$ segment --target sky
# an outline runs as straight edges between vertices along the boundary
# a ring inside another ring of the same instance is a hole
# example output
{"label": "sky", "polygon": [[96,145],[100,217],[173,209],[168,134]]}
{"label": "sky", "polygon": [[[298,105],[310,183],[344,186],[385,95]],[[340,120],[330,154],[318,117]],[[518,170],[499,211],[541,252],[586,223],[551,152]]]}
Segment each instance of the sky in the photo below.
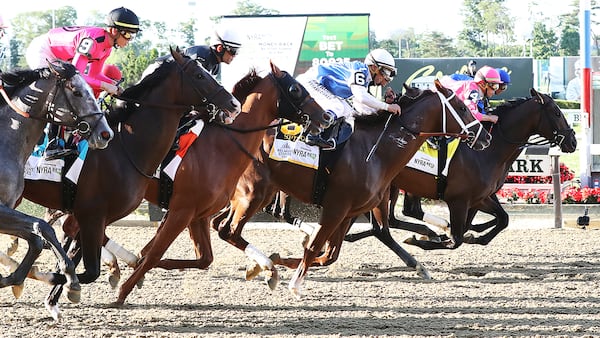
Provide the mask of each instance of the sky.
{"label": "sky", "polygon": [[[304,0],[300,1],[268,0],[250,0],[265,8],[279,10],[280,14],[317,14],[340,13],[370,13],[370,30],[375,32],[377,40],[388,39],[394,32],[411,27],[418,33],[436,30],[454,38],[462,26],[460,22],[462,17],[460,10],[464,0],[430,0],[423,3],[427,6],[416,6],[400,1],[338,0]],[[6,22],[19,13],[35,10],[47,10],[68,5],[75,7],[82,21],[92,9],[107,13],[112,9],[123,6],[132,10],[142,19],[172,23],[182,22],[193,16],[197,19],[200,36],[209,36],[214,24],[208,19],[213,16],[230,15],[239,0],[171,0],[159,3],[142,0],[119,1],[115,0],[90,1],[84,0],[21,0],[15,3],[4,1],[0,13]],[[518,40],[522,38],[530,28],[528,9],[529,0],[507,0],[505,4],[514,18]],[[561,0],[553,0],[551,6],[544,6],[544,15],[549,18],[554,18],[562,12],[569,11],[571,1]]]}

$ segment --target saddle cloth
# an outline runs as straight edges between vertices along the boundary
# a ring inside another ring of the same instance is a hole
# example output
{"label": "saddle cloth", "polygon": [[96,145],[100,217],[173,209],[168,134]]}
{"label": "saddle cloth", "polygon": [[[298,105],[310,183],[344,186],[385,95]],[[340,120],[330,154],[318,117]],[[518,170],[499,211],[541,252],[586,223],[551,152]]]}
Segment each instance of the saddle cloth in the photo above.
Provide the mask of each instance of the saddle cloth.
{"label": "saddle cloth", "polygon": [[[407,164],[406,166],[415,169],[434,175],[438,176],[438,150],[433,148],[426,142],[424,142],[419,149]],[[455,153],[459,143],[459,139],[455,139],[448,143],[448,152],[446,164],[442,172],[443,176],[447,176],[449,163]]]}

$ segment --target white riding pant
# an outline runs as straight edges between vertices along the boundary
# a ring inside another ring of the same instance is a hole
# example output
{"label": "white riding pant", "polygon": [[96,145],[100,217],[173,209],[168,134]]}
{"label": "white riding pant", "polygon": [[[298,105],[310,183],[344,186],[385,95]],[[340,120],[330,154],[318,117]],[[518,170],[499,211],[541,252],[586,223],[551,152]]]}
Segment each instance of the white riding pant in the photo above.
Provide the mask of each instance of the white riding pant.
{"label": "white riding pant", "polygon": [[329,110],[336,114],[337,118],[345,117],[346,121],[353,126],[354,118],[353,118],[356,113],[355,109],[350,104],[347,100],[341,98],[330,92],[327,88],[322,85],[313,77],[306,73],[298,76],[296,80],[303,85],[315,101],[325,110]]}
{"label": "white riding pant", "polygon": [[51,51],[50,46],[48,39],[46,35],[42,35],[33,39],[29,45],[26,51],[26,61],[28,65],[31,69],[35,69],[48,67],[48,61],[52,62],[58,59]]}

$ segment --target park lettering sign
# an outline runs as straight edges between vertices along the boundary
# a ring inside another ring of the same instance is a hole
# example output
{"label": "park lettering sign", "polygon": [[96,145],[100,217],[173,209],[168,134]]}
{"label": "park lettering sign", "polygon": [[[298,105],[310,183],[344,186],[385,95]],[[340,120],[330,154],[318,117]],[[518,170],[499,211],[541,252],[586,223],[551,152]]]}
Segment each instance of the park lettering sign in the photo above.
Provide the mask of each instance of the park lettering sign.
{"label": "park lettering sign", "polygon": [[551,159],[549,155],[549,146],[531,146],[526,148],[512,164],[509,170],[509,176],[547,176],[551,175]]}

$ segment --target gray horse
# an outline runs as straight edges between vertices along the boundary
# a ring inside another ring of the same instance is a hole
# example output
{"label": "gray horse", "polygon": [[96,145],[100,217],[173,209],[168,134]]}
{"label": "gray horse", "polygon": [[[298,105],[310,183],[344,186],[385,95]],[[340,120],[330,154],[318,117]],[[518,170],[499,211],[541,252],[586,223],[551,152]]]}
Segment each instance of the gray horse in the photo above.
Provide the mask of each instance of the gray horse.
{"label": "gray horse", "polygon": [[0,232],[25,239],[28,243],[28,249],[22,261],[13,273],[5,277],[0,275],[0,287],[19,285],[23,283],[34,262],[45,246],[49,246],[58,259],[58,266],[63,274],[53,274],[50,283],[55,284],[64,284],[69,291],[67,296],[71,302],[80,301],[80,287],[73,262],[67,256],[56,237],[54,229],[42,219],[25,214],[14,209],[24,189],[24,168],[27,160],[41,136],[47,121],[70,127],[83,138],[88,140],[90,149],[104,149],[113,137],[113,133],[99,107],[89,86],[73,65],[60,61],[49,63],[49,67],[33,70],[18,70],[0,73],[0,94],[4,97],[0,101],[0,177]]}

